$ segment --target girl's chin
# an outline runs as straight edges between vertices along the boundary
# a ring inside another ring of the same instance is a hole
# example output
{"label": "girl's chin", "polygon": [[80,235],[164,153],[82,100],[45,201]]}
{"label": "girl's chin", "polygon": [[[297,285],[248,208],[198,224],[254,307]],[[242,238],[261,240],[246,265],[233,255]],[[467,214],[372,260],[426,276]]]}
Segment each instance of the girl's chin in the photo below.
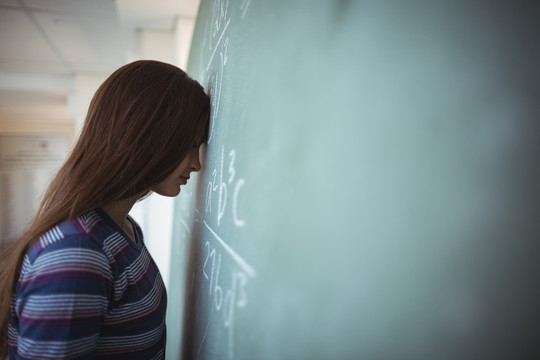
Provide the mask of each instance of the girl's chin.
{"label": "girl's chin", "polygon": [[159,191],[155,191],[154,189],[154,192],[162,196],[169,197],[174,197],[178,195],[179,194],[181,190],[180,186],[176,187],[178,188],[172,189],[168,189],[164,191],[163,190]]}

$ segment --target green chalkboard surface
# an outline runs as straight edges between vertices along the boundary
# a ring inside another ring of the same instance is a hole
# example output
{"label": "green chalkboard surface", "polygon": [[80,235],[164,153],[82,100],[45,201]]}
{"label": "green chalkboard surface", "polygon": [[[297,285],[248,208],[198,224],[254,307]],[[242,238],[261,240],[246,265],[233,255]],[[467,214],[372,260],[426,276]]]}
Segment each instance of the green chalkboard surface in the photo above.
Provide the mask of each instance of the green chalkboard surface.
{"label": "green chalkboard surface", "polygon": [[204,168],[181,193],[176,204],[171,288],[169,294],[169,358],[194,359],[526,359],[540,354],[540,98],[540,30],[534,1],[381,1],[201,0],[187,71],[211,92],[212,104],[210,138],[203,154]]}

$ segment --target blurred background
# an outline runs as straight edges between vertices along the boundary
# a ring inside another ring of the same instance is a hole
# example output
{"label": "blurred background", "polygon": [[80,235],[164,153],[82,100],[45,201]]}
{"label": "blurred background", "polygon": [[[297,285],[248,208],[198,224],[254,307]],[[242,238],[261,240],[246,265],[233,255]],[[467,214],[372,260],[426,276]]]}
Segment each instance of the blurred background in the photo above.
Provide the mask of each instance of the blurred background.
{"label": "blurred background", "polygon": [[[172,63],[185,69],[198,7],[198,0],[0,0],[0,247],[4,248],[20,234],[34,215],[46,186],[71,149],[82,126],[90,100],[98,86],[116,69],[126,63],[140,59],[154,59]],[[169,262],[173,200],[154,195],[135,206],[131,214],[143,228],[149,249],[159,266],[168,287],[169,281]]]}

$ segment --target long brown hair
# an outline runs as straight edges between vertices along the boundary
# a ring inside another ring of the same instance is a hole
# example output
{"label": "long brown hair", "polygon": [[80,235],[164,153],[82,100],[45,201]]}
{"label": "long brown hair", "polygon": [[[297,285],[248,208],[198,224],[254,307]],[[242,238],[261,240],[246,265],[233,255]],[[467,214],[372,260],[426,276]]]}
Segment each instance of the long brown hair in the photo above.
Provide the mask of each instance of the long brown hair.
{"label": "long brown hair", "polygon": [[3,257],[0,272],[0,357],[7,354],[7,333],[10,303],[24,255],[40,236],[56,225],[110,202],[125,199],[136,195],[148,193],[149,189],[164,180],[178,165],[191,149],[197,138],[204,138],[207,132],[210,113],[210,102],[202,87],[182,70],[172,65],[150,60],[142,60],[125,65],[113,73],[99,88],[91,101],[83,129],[77,142],[69,157],[51,183],[45,194],[36,216],[24,235],[9,247]]}

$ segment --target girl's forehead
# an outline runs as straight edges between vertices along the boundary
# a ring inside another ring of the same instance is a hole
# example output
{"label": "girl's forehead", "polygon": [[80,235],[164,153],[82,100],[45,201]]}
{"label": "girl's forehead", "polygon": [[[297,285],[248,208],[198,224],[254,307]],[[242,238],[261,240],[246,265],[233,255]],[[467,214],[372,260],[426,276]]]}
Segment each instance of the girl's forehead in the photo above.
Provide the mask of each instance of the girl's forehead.
{"label": "girl's forehead", "polygon": [[198,147],[199,146],[204,142],[204,138],[201,136],[197,136],[195,139],[195,143]]}

